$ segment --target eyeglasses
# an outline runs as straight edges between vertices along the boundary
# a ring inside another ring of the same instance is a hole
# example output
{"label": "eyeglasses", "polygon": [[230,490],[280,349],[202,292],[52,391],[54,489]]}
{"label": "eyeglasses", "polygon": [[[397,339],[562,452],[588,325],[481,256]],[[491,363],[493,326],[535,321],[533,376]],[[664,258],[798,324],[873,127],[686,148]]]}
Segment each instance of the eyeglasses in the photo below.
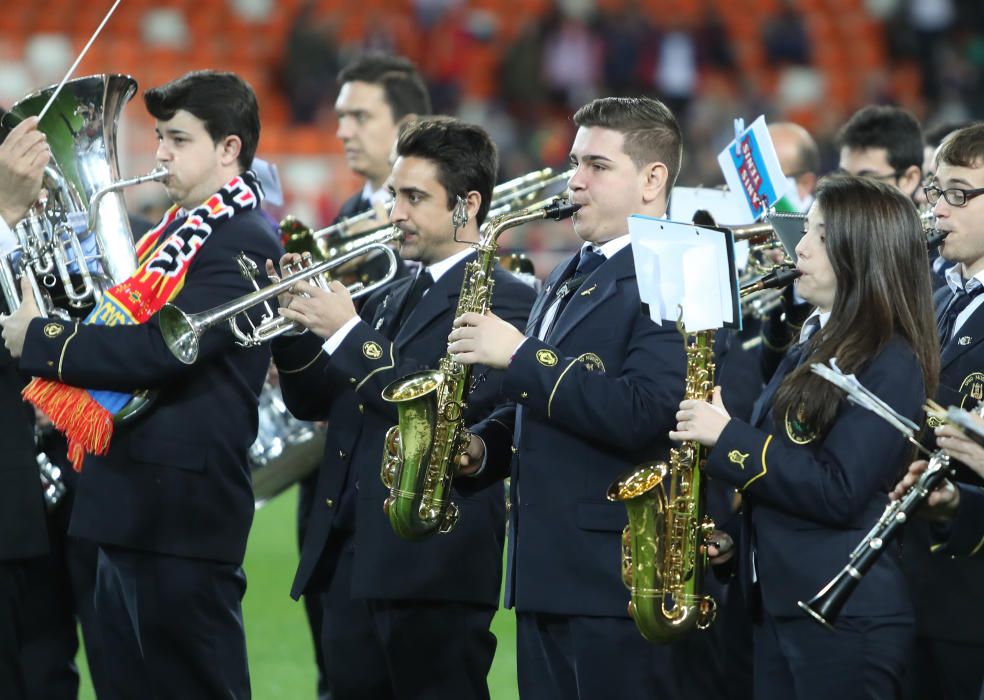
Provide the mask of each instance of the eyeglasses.
{"label": "eyeglasses", "polygon": [[967,204],[968,201],[984,193],[984,188],[971,189],[949,188],[944,190],[936,186],[923,187],[924,194],[927,200],[930,204],[935,206],[942,196],[950,206],[961,207]]}

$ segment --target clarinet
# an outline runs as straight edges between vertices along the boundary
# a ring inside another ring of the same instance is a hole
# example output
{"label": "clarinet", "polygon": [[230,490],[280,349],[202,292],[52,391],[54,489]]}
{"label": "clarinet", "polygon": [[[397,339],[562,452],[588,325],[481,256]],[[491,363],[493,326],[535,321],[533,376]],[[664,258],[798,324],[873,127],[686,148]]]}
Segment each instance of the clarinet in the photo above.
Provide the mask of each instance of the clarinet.
{"label": "clarinet", "polygon": [[857,586],[911,516],[919,509],[932,491],[938,487],[951,472],[949,457],[939,449],[929,456],[929,465],[916,482],[906,490],[900,499],[889,504],[877,522],[851,553],[848,562],[838,574],[808,602],[798,601],[798,606],[818,622],[831,629],[844,605]]}

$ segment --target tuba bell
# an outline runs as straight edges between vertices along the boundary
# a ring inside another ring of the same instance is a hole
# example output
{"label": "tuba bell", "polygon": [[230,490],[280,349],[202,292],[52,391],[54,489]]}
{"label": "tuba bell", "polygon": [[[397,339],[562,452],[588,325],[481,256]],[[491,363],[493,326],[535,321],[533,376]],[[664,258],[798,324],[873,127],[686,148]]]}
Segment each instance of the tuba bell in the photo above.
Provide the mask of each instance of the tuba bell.
{"label": "tuba bell", "polygon": [[[25,273],[30,277],[36,301],[43,314],[64,319],[84,317],[105,290],[128,278],[137,268],[135,249],[121,188],[147,181],[164,179],[168,174],[163,168],[130,180],[120,180],[116,142],[118,123],[124,105],[136,92],[137,84],[130,76],[103,74],[68,80],[38,126],[46,136],[53,156],[43,175],[43,194],[14,230],[20,246],[0,261],[0,286],[11,311],[20,306],[18,278]],[[56,88],[52,86],[24,97],[10,109],[14,120],[39,115]]]}

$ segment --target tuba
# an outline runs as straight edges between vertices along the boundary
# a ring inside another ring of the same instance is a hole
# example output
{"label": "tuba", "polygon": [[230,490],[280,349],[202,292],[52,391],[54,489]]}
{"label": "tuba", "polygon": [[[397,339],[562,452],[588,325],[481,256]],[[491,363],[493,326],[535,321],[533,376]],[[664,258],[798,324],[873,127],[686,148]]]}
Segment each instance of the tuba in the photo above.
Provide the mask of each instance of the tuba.
{"label": "tuba", "polygon": [[[121,188],[152,180],[163,180],[168,173],[161,168],[141,177],[120,181],[116,137],[121,110],[137,89],[136,81],[125,75],[96,75],[68,81],[38,126],[46,135],[53,156],[43,176],[44,194],[14,230],[20,246],[0,261],[0,285],[11,311],[21,305],[17,280],[23,273],[30,276],[36,301],[43,314],[67,319],[84,316],[105,290],[129,277],[137,267],[136,253]],[[24,97],[11,108],[11,116],[21,119],[39,114],[55,90],[53,86]]]}
{"label": "tuba", "polygon": [[[695,629],[706,629],[716,616],[716,603],[713,598],[702,593],[704,573],[707,567],[706,546],[715,526],[705,513],[705,490],[702,485],[703,448],[692,440],[672,449],[668,462],[643,465],[613,482],[608,491],[608,500],[625,502],[629,521],[622,536],[622,580],[630,591],[629,613],[642,635],[651,642],[669,642]],[[687,368],[685,399],[710,400],[714,375],[713,346],[714,330],[688,334],[677,323],[686,344]]]}
{"label": "tuba", "polygon": [[[457,458],[467,447],[470,435],[463,426],[471,367],[454,361],[449,353],[441,359],[437,370],[418,371],[391,383],[383,391],[383,399],[397,405],[398,425],[391,427],[385,437],[381,480],[390,492],[384,503],[384,509],[396,534],[407,540],[420,539],[436,532],[449,533],[458,519],[458,507],[450,501],[451,481],[457,470]],[[476,247],[477,257],[466,266],[455,318],[467,312],[483,313],[490,308],[494,284],[493,271],[497,260],[498,238],[504,231],[529,222],[542,219],[562,220],[571,216],[581,206],[562,200],[556,200],[544,206],[536,206],[500,215],[489,220]]]}
{"label": "tuba", "polygon": [[[20,244],[8,256],[0,256],[0,289],[11,312],[21,305],[18,278],[27,274],[41,314],[66,320],[85,317],[106,290],[128,278],[137,268],[136,251],[123,198],[118,190],[142,182],[166,179],[167,171],[160,168],[146,175],[128,180],[120,180],[116,142],[117,127],[123,107],[136,91],[137,84],[130,76],[103,74],[68,80],[38,125],[46,136],[53,156],[43,175],[44,194],[13,230]],[[56,89],[55,85],[26,96],[12,107],[10,114],[19,120],[39,114]],[[149,393],[138,392],[113,418],[119,422],[133,418],[150,405]]]}

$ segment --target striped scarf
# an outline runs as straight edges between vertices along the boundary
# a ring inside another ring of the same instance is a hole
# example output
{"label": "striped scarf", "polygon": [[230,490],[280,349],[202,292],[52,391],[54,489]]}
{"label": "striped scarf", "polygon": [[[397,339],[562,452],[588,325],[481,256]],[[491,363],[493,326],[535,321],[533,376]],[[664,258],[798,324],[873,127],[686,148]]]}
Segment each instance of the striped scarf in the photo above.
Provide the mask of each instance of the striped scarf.
{"label": "striped scarf", "polygon": [[[108,326],[143,324],[180,292],[192,262],[215,228],[242,212],[258,208],[262,200],[262,190],[254,174],[248,171],[231,180],[201,205],[192,210],[183,224],[160,242],[161,235],[179,216],[181,207],[174,205],[167,211],[159,224],[141,238],[137,246],[138,267],[132,276],[104,292],[95,307],[81,323]],[[131,393],[73,387],[55,380],[35,378],[23,390],[23,397],[46,414],[67,439],[69,460],[76,471],[80,471],[85,454],[106,455],[113,433],[114,418],[135,396]]]}

